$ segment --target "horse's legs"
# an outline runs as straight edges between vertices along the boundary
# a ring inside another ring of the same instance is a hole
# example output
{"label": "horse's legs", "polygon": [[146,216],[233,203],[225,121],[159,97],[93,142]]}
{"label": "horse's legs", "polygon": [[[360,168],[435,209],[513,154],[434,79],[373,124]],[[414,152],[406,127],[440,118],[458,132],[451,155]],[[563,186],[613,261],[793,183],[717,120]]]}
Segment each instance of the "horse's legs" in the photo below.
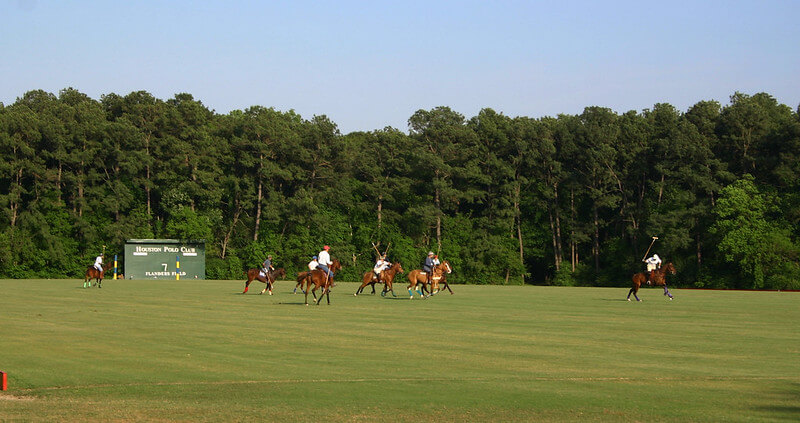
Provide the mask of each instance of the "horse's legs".
{"label": "horse's legs", "polygon": [[424,299],[426,298],[425,294],[422,293],[426,291],[425,283],[420,283],[422,284],[417,284],[419,285],[419,289],[414,290],[419,294],[422,299]]}
{"label": "horse's legs", "polygon": [[673,297],[671,293],[669,291],[666,284],[664,286],[664,295],[669,297],[671,301],[673,298]]}
{"label": "horse's legs", "polygon": [[323,296],[326,296],[328,305],[330,305],[330,300],[329,296],[330,292],[330,286],[333,282],[332,280],[323,285],[322,288],[321,294],[318,300],[317,303],[318,306],[321,302],[323,298]]}
{"label": "horse's legs", "polygon": [[414,281],[410,281],[408,288],[408,291],[410,295],[410,299],[413,299],[413,293],[416,289],[416,286],[417,282],[415,279]]}
{"label": "horse's legs", "polygon": [[630,301],[630,295],[633,294],[636,300],[637,301],[641,301],[638,297],[637,295],[638,291],[638,287],[635,283],[634,285],[629,291],[627,298],[628,301]]}
{"label": "horse's legs", "polygon": [[354,294],[354,296],[358,296],[358,294],[362,293],[364,288],[366,287],[367,283],[365,283],[362,279],[362,284],[357,290]]}
{"label": "horse's legs", "polygon": [[420,287],[422,289],[417,291],[423,299],[428,297],[430,292],[427,288],[426,283],[422,283],[421,282]]}

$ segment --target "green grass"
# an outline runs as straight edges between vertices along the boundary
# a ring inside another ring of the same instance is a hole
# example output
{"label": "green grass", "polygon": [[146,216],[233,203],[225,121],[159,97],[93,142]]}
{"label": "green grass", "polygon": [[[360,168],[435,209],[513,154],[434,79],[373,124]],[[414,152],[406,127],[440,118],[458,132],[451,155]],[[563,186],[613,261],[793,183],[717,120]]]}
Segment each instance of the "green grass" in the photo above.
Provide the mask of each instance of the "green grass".
{"label": "green grass", "polygon": [[800,293],[673,290],[676,300],[669,302],[657,288],[640,290],[641,303],[624,301],[628,289],[537,287],[455,286],[456,295],[442,294],[426,300],[365,295],[352,297],[356,284],[339,283],[331,297],[332,305],[302,306],[302,295],[291,295],[292,282],[278,282],[275,296],[257,295],[258,289],[242,296],[242,281],[105,281],[102,289],[81,289],[82,280],[0,280],[0,370],[8,372],[10,390],[0,393],[0,421],[453,421],[800,421]]}

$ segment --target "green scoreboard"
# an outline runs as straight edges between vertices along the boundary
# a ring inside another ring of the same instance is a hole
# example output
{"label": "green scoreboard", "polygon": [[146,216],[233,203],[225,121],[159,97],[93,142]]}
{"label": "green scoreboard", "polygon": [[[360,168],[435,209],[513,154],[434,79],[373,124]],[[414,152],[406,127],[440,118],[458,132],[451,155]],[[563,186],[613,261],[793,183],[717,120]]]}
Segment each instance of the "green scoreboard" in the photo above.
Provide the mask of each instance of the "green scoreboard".
{"label": "green scoreboard", "polygon": [[128,239],[125,244],[124,265],[126,279],[205,279],[205,245],[204,241],[165,239]]}

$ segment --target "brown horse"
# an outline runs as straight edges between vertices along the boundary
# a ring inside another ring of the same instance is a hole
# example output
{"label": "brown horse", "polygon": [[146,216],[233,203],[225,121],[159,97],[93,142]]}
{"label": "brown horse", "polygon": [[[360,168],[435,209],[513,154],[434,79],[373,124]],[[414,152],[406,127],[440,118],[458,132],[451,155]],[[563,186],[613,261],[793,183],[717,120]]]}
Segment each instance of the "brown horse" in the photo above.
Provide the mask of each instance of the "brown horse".
{"label": "brown horse", "polygon": [[633,285],[628,294],[627,298],[628,302],[632,293],[637,301],[641,301],[637,295],[640,286],[645,283],[648,285],[652,284],[658,286],[664,286],[664,295],[669,297],[671,301],[673,298],[672,294],[668,290],[665,277],[667,272],[672,274],[676,274],[676,270],[674,266],[671,262],[667,262],[664,266],[651,272],[649,280],[645,272],[633,274],[632,279]]}
{"label": "brown horse", "polygon": [[[429,290],[427,281],[420,282],[421,291],[424,296],[432,296],[446,288],[452,295],[454,293],[447,282],[446,275],[452,272],[452,268],[447,260],[440,263],[441,272],[439,277],[432,277],[430,284],[431,286]],[[443,288],[439,289],[440,284],[444,284]]]}
{"label": "brown horse", "polygon": [[[386,292],[391,292],[392,295],[396,297],[395,293],[393,292],[392,285],[394,278],[397,273],[404,273],[402,266],[399,262],[396,262],[388,269],[381,272],[381,280],[385,285],[383,290],[380,296],[385,296]],[[354,294],[354,296],[358,296],[358,294],[363,292],[363,290],[367,285],[371,285],[372,289],[372,294],[375,294],[375,285],[378,281],[374,271],[370,270],[363,274],[361,285]]]}
{"label": "brown horse", "polygon": [[[449,263],[445,259],[441,264],[443,268],[443,273],[441,274],[441,278],[438,282],[439,284],[443,284],[443,288],[441,290],[447,289],[453,296],[454,293],[447,282],[446,274],[452,273],[452,269]],[[430,295],[436,294],[439,291],[437,290]]]}
{"label": "brown horse", "polygon": [[[426,292],[427,274],[423,271],[419,269],[415,269],[408,273],[409,284],[408,289],[411,299],[413,299],[413,293],[417,292],[423,299],[427,297],[423,292]],[[433,267],[431,274],[431,293],[435,290],[438,292],[438,284],[445,272],[449,273],[450,265],[445,261]],[[420,289],[417,289],[417,285],[419,285]]]}
{"label": "brown horse", "polygon": [[244,295],[248,290],[250,284],[254,279],[266,284],[265,288],[259,293],[262,294],[268,290],[270,295],[273,295],[272,290],[275,280],[279,277],[285,277],[286,273],[284,268],[279,268],[269,273],[265,276],[261,276],[261,269],[251,268],[246,273],[247,279],[243,293]]}
{"label": "brown horse", "polygon": [[[328,305],[330,302],[330,297],[329,299],[330,288],[333,284],[334,275],[328,276],[322,269],[316,269],[315,270],[302,272],[298,273],[297,281],[301,289],[305,286],[303,290],[305,294],[305,305],[308,305],[307,298],[309,290],[313,294],[314,301],[317,305],[321,302],[322,296],[326,296]],[[338,259],[333,259],[332,263],[329,267],[330,271],[334,274],[339,271],[342,267]],[[318,288],[322,288],[322,292],[318,301],[315,293]]]}
{"label": "brown horse", "polygon": [[104,277],[104,272],[111,268],[111,263],[106,263],[102,265],[103,270],[99,271],[93,266],[88,266],[85,273],[85,277],[84,288],[93,286],[91,280],[96,279],[94,285],[101,289],[101,283]]}

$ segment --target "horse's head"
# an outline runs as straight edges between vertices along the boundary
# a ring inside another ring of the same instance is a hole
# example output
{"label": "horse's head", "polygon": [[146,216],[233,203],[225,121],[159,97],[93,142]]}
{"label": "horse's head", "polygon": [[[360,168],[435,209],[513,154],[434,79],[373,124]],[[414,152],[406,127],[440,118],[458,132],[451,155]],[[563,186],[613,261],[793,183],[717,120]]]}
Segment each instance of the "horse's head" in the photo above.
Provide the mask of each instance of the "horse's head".
{"label": "horse's head", "polygon": [[404,273],[404,271],[400,262],[395,262],[392,266],[391,268],[400,273]]}
{"label": "horse's head", "polygon": [[280,277],[285,277],[286,275],[285,269],[283,268],[277,268],[273,273],[273,275],[275,278]]}
{"label": "horse's head", "polygon": [[446,260],[441,262],[441,265],[444,271],[449,274],[452,273],[452,269],[448,261],[447,262]]}
{"label": "horse's head", "polygon": [[668,272],[674,275],[675,273],[676,275],[676,270],[672,262],[668,262],[663,268],[665,273]]}
{"label": "horse's head", "polygon": [[342,267],[342,266],[338,259],[333,259],[331,264],[330,269],[332,272],[337,273]]}

